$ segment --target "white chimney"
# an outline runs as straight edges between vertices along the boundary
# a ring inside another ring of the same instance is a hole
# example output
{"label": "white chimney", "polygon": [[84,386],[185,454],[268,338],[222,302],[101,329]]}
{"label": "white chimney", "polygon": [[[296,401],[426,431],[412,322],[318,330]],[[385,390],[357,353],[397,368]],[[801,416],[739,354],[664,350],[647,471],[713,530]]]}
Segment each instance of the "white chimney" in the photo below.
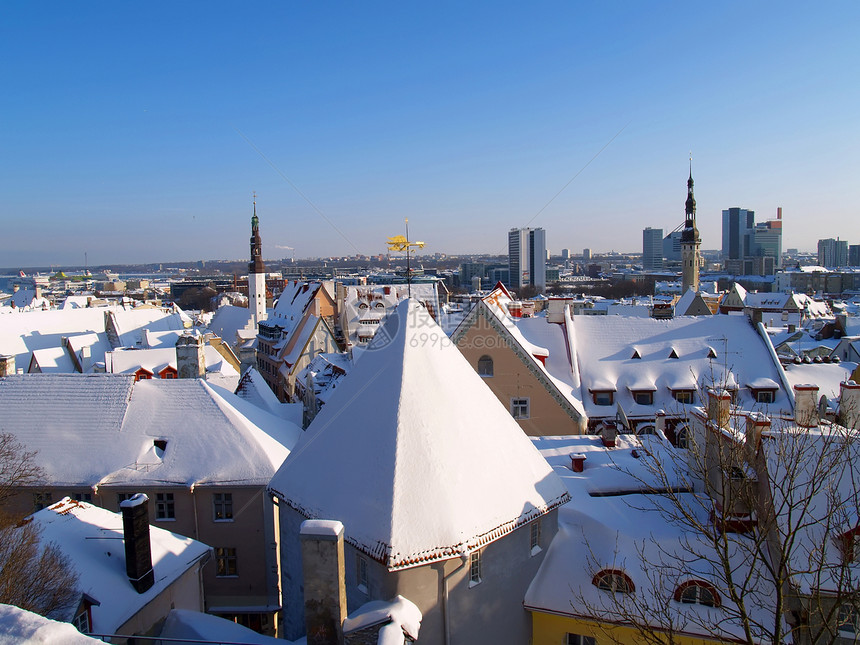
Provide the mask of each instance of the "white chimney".
{"label": "white chimney", "polygon": [[860,429],[860,385],[852,380],[840,383],[840,392],[839,411],[841,424],[848,428],[855,429]]}
{"label": "white chimney", "polygon": [[799,384],[794,386],[795,398],[795,421],[798,426],[805,427],[818,427],[819,421],[817,403],[818,393],[819,389],[817,385],[807,384]]}
{"label": "white chimney", "polygon": [[92,363],[91,358],[91,351],[92,351],[90,346],[85,346],[81,348],[80,355],[80,364],[82,373],[86,373],[89,369]]}
{"label": "white chimney", "polygon": [[342,522],[330,520],[307,520],[301,523],[300,532],[302,565],[304,580],[305,620],[308,645],[341,645],[343,641],[343,623],[347,616],[345,585],[344,542],[344,528]]}
{"label": "white chimney", "polygon": [[769,418],[763,414],[757,412],[753,412],[747,415],[745,434],[747,451],[752,457],[761,445],[762,433],[770,428],[771,422]]}

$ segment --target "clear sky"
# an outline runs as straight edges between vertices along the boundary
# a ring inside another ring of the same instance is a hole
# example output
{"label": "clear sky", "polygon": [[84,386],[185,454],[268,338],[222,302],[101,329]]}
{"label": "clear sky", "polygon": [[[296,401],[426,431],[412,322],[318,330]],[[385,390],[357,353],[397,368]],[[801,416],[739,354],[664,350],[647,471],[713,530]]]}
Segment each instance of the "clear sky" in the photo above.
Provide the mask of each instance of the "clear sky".
{"label": "clear sky", "polygon": [[473,2],[5,2],[0,8],[0,265],[83,264],[115,263],[247,257],[252,194],[255,190],[266,259],[383,252],[386,236],[401,233],[407,216],[412,238],[426,241],[428,253],[503,252],[510,226],[543,226],[550,250],[640,251],[644,226],[672,229],[683,221],[690,150],[703,248],[720,248],[720,211],[733,205],[754,209],[759,222],[784,209],[784,248],[814,249],[818,238],[838,237],[860,244],[860,58],[858,2]]}

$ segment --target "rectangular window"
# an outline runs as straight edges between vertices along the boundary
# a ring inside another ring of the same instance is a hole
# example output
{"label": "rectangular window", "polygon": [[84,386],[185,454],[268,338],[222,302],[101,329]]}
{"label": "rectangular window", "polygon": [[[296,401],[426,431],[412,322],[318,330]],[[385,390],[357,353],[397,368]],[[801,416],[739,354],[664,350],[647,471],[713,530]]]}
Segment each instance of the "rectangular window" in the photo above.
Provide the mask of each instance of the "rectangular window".
{"label": "rectangular window", "polygon": [[634,399],[636,404],[641,405],[653,405],[653,392],[649,391],[637,391],[633,393]]}
{"label": "rectangular window", "polygon": [[118,507],[120,503],[124,501],[129,499],[133,497],[134,493],[118,493],[117,496],[117,503]]}
{"label": "rectangular window", "polygon": [[511,413],[514,419],[529,419],[529,398],[511,398]]}
{"label": "rectangular window", "polygon": [[72,498],[78,501],[92,503],[92,493],[75,493]]}
{"label": "rectangular window", "polygon": [[481,551],[473,551],[470,556],[470,587],[479,584],[482,580],[482,564]]}
{"label": "rectangular window", "polygon": [[541,524],[541,520],[537,518],[530,526],[530,547],[531,555],[535,555],[540,552]]}
{"label": "rectangular window", "polygon": [[34,507],[34,511],[38,511],[44,509],[52,504],[52,492],[37,492],[33,494]]}
{"label": "rectangular window", "polygon": [[693,404],[693,391],[689,390],[676,390],[672,392],[676,401],[683,404]]}
{"label": "rectangular window", "polygon": [[172,493],[156,493],[156,520],[166,520],[175,519],[174,494]]}
{"label": "rectangular window", "polygon": [[215,549],[216,565],[216,577],[233,577],[237,576],[237,560],[236,549],[231,547],[219,547]]}
{"label": "rectangular window", "polygon": [[232,493],[215,493],[213,496],[213,515],[214,521],[233,521],[233,512]]}
{"label": "rectangular window", "polygon": [[593,393],[593,399],[595,404],[601,406],[609,406],[613,404],[614,398],[614,393],[610,391],[598,391]]}
{"label": "rectangular window", "polygon": [[90,622],[89,617],[89,613],[85,608],[81,613],[74,617],[73,622],[74,627],[82,634],[89,634],[91,630]]}
{"label": "rectangular window", "polygon": [[771,390],[759,390],[756,394],[756,401],[759,403],[764,403],[769,404],[774,402],[774,392]]}
{"label": "rectangular window", "polygon": [[357,586],[359,590],[368,595],[368,563],[366,558],[361,555],[357,556],[356,577]]}
{"label": "rectangular window", "polygon": [[596,645],[596,641],[594,637],[585,636],[577,634],[568,633],[566,640],[566,645]]}

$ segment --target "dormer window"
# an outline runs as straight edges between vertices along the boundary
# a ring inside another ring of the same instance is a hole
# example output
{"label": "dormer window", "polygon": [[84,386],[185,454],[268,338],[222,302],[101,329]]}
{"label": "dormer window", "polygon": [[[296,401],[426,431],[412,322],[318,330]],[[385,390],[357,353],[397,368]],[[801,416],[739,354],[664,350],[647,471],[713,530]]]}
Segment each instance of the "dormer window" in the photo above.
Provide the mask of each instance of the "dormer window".
{"label": "dormer window", "polygon": [[638,349],[634,348],[631,358],[632,359],[640,359],[642,358],[640,353]]}
{"label": "dormer window", "polygon": [[670,353],[669,356],[670,359],[679,359],[679,355],[676,349],[672,348]]}
{"label": "dormer window", "polygon": [[639,405],[653,405],[654,392],[649,390],[640,390],[636,391],[632,391],[632,393],[635,403]]}
{"label": "dormer window", "polygon": [[592,391],[592,395],[594,404],[600,406],[609,406],[613,405],[614,401],[614,391]]}
{"label": "dormer window", "polygon": [[775,396],[775,390],[766,389],[768,390],[762,390],[753,390],[754,397],[757,403],[770,404],[774,402]]}
{"label": "dormer window", "polygon": [[697,604],[709,607],[720,607],[721,603],[719,595],[715,588],[709,583],[702,581],[688,581],[679,586],[674,595],[674,600],[687,604]]}
{"label": "dormer window", "polygon": [[672,394],[674,399],[679,403],[686,404],[692,404],[694,400],[694,394],[695,390],[689,389],[677,390],[672,390]]}
{"label": "dormer window", "polygon": [[712,359],[713,359],[717,358],[717,354],[713,347],[709,347],[708,350],[707,354],[707,358]]}
{"label": "dormer window", "polygon": [[599,589],[615,593],[621,593],[626,594],[635,591],[634,584],[627,574],[622,571],[614,569],[606,569],[597,573],[591,582]]}

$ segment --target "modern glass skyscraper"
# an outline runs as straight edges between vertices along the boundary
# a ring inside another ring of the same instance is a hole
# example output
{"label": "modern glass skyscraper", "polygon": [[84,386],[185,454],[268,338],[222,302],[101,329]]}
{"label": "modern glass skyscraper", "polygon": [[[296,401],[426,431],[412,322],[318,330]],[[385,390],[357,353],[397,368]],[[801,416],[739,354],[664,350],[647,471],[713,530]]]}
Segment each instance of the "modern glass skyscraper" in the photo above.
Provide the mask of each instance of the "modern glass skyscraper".
{"label": "modern glass skyscraper", "polygon": [[750,255],[751,245],[753,234],[755,215],[753,211],[737,207],[733,207],[722,211],[722,251],[723,261],[730,260],[741,260]]}
{"label": "modern glass skyscraper", "polygon": [[509,257],[509,286],[514,290],[530,284],[536,286],[542,293],[546,287],[546,241],[545,230],[541,228],[528,228],[518,229],[514,228],[509,231],[508,243]]}
{"label": "modern glass skyscraper", "polygon": [[663,229],[657,229],[648,227],[643,230],[643,270],[648,271],[661,271],[663,267]]}

